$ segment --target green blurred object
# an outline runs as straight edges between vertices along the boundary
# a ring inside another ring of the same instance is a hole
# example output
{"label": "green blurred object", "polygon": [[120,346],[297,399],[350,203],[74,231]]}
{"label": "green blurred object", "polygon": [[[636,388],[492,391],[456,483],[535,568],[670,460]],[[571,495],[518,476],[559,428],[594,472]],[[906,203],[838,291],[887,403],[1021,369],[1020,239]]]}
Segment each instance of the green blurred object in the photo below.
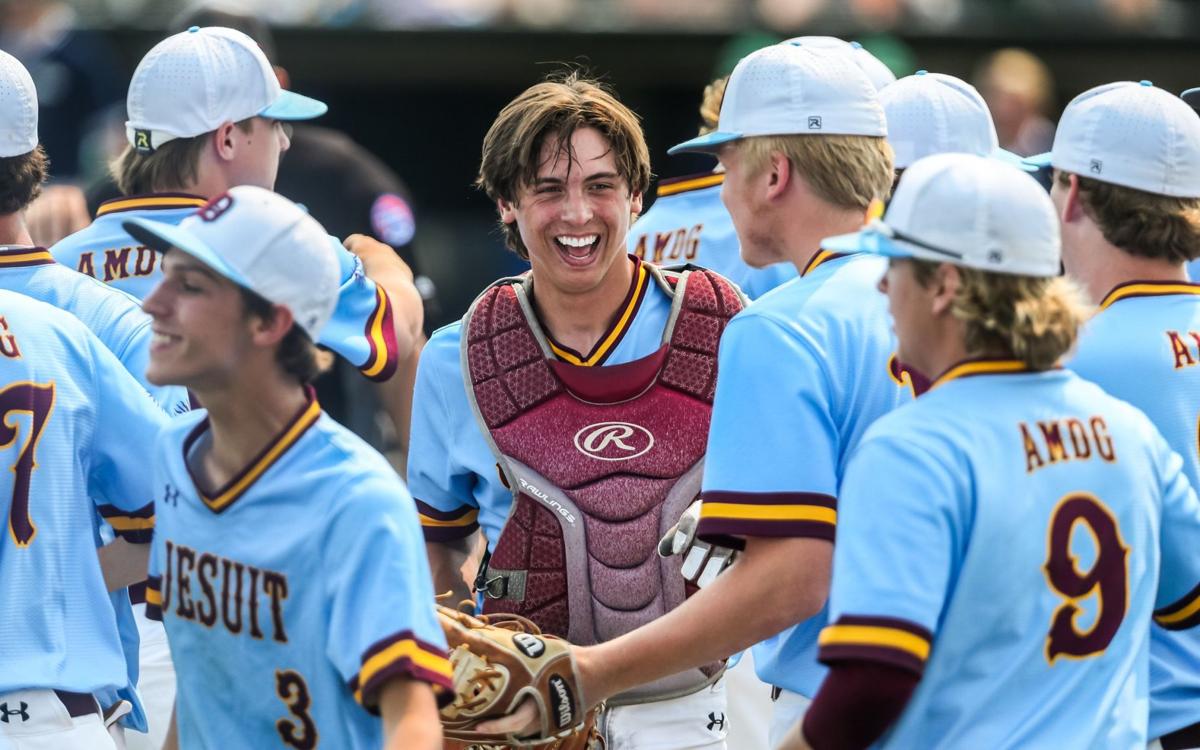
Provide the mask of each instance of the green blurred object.
{"label": "green blurred object", "polygon": [[910,46],[899,38],[889,34],[881,34],[857,39],[862,46],[881,61],[898,77],[908,76],[915,72],[917,67],[915,54]]}
{"label": "green blurred object", "polygon": [[718,78],[730,74],[736,65],[742,58],[759,49],[781,42],[783,38],[767,32],[756,31],[736,35],[724,44],[717,55],[712,78]]}

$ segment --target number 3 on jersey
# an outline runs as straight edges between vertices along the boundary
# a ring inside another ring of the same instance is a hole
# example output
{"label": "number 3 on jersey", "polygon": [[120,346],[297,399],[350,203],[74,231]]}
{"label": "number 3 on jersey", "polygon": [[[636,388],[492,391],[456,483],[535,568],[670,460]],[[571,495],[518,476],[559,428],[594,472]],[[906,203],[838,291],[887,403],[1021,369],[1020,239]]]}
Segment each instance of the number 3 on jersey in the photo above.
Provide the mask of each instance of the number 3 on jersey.
{"label": "number 3 on jersey", "polygon": [[[8,450],[21,440],[16,460],[11,467],[13,474],[13,487],[9,517],[9,532],[17,546],[23,548],[29,546],[36,534],[37,529],[30,514],[29,502],[32,473],[37,468],[36,447],[54,406],[55,392],[54,383],[42,384],[23,382],[13,384],[0,391],[0,450]],[[14,418],[17,414],[29,414],[28,434],[22,435],[20,425]]]}
{"label": "number 3 on jersey", "polygon": [[311,700],[307,685],[302,676],[294,670],[276,670],[276,693],[288,708],[291,715],[296,721],[288,718],[279,719],[276,723],[276,728],[282,741],[286,746],[300,750],[314,750],[318,743],[317,730],[309,712]]}
{"label": "number 3 on jersey", "polygon": [[[1122,623],[1128,604],[1128,580],[1127,547],[1123,544],[1116,519],[1097,498],[1083,493],[1069,495],[1060,500],[1051,517],[1048,530],[1048,554],[1043,570],[1050,588],[1066,601],[1054,612],[1046,642],[1046,658],[1052,665],[1059,656],[1081,659],[1101,654],[1109,645]],[[1094,560],[1086,571],[1079,570],[1077,556],[1072,553],[1071,541],[1078,523],[1091,535],[1095,551]],[[1094,622],[1086,631],[1081,631],[1075,623],[1082,610],[1079,603],[1093,595],[1097,598]]]}

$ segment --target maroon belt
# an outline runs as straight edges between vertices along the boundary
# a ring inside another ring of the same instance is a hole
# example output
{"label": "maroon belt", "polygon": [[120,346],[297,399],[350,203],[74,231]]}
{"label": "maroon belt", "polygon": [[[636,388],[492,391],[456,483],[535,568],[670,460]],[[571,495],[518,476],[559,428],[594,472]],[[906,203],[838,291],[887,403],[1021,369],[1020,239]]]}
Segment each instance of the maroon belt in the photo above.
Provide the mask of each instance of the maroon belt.
{"label": "maroon belt", "polygon": [[71,717],[80,717],[92,714],[102,715],[99,705],[93,695],[86,693],[79,693],[55,689],[54,692],[67,710]]}

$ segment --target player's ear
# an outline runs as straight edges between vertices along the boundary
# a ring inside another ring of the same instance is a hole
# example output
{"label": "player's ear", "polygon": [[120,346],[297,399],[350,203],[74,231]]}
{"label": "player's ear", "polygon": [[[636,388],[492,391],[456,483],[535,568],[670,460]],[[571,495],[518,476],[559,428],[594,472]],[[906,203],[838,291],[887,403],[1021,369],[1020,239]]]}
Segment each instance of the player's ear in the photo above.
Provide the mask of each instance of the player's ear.
{"label": "player's ear", "polygon": [[643,206],[643,195],[641,191],[632,193],[631,198],[631,212],[635,217],[641,214]]}
{"label": "player's ear", "polygon": [[948,263],[942,263],[937,267],[932,280],[928,288],[931,292],[931,311],[936,316],[948,314],[961,286],[961,276],[957,267]]}
{"label": "player's ear", "polygon": [[253,342],[256,346],[267,347],[277,344],[289,333],[293,326],[295,321],[293,316],[289,309],[281,305],[273,305],[271,316],[261,317],[254,315],[250,315],[250,329]]}
{"label": "player's ear", "polygon": [[1065,194],[1061,207],[1060,219],[1064,224],[1077,222],[1085,216],[1080,196],[1080,188],[1079,177],[1074,174],[1067,174],[1068,185],[1064,187],[1060,182],[1059,187]]}
{"label": "player's ear", "polygon": [[502,198],[497,198],[497,206],[501,221],[506,224],[512,224],[517,220],[516,211],[516,203],[508,201]]}
{"label": "player's ear", "polygon": [[236,126],[233,122],[227,121],[219,126],[212,134],[212,142],[216,153],[223,161],[232,161],[236,154],[235,132]]}
{"label": "player's ear", "polygon": [[784,193],[791,182],[796,176],[793,172],[791,161],[783,152],[771,152],[769,166],[766,171],[768,176],[766,196],[768,200],[775,200]]}

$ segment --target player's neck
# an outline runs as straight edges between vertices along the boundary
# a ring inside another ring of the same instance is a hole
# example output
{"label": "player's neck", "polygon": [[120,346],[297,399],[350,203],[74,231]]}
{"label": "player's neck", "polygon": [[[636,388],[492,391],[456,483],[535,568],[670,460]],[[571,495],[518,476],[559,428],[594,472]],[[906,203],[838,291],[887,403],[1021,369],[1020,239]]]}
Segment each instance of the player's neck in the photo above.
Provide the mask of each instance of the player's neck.
{"label": "player's neck", "polygon": [[591,351],[608,330],[627,296],[634,279],[635,263],[625,256],[617,259],[611,271],[597,287],[582,293],[567,293],[548,284],[539,286],[535,277],[533,285],[534,302],[540,321],[554,340],[578,352],[585,353]]}
{"label": "player's neck", "polygon": [[809,207],[807,211],[784,214],[786,225],[781,235],[784,239],[786,260],[796,267],[798,272],[803,272],[813,258],[821,249],[821,241],[827,237],[859,231],[864,224],[864,212],[856,209],[848,210],[834,207],[823,203]]}
{"label": "player's neck", "polygon": [[1183,263],[1132,255],[1106,242],[1087,250],[1087,267],[1080,270],[1077,280],[1084,285],[1089,298],[1095,304],[1099,304],[1116,286],[1137,281],[1166,282],[1188,282],[1187,268]]}
{"label": "player's neck", "polygon": [[19,245],[32,246],[33,242],[20,212],[16,213],[0,215],[0,245]]}
{"label": "player's neck", "polygon": [[[267,367],[257,371],[247,370],[242,382],[221,389],[196,394],[207,411],[210,424],[211,440],[205,453],[197,457],[205,478],[212,487],[220,487],[242,471],[273,442],[304,407],[307,401],[306,390],[296,380],[285,375],[276,367]],[[264,378],[263,370],[269,371]]]}

